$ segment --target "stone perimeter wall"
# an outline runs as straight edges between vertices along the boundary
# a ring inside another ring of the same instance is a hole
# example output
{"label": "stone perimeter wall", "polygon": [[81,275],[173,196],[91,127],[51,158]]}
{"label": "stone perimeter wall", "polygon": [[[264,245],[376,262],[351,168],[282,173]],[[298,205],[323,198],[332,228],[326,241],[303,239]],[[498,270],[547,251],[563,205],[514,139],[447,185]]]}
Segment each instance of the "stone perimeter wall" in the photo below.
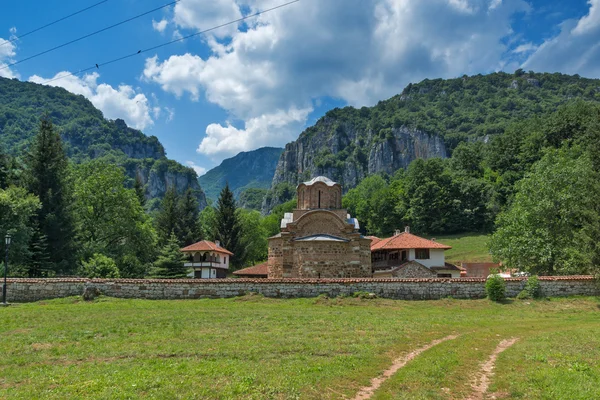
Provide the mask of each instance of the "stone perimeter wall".
{"label": "stone perimeter wall", "polygon": [[[314,297],[324,293],[333,298],[339,295],[351,295],[355,292],[362,291],[374,293],[379,297],[406,300],[429,300],[449,297],[465,299],[485,297],[485,278],[446,279],[442,278],[410,279],[372,279],[368,278],[354,279],[230,279],[208,280],[142,280],[120,279],[8,279],[7,296],[9,302],[26,302],[81,295],[86,287],[96,287],[106,296],[121,298],[152,299],[175,299],[222,298],[239,296],[252,292],[259,293],[267,297],[291,298]],[[600,296],[600,286],[592,276],[565,276],[563,277],[540,277],[540,285],[545,296],[558,297],[577,295]],[[507,297],[515,297],[524,287],[527,278],[508,278],[506,281]]]}

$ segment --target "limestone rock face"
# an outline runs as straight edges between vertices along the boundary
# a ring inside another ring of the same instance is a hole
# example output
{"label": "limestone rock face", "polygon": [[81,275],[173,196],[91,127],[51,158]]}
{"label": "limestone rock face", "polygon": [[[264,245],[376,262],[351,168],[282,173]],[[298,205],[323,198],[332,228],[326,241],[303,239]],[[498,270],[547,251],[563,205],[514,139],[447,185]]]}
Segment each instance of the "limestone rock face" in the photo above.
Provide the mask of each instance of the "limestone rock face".
{"label": "limestone rock face", "polygon": [[402,126],[389,129],[386,136],[376,135],[370,130],[357,129],[352,123],[325,116],[319,121],[312,130],[305,131],[297,140],[286,145],[277,165],[271,187],[271,195],[267,195],[263,204],[263,213],[268,213],[275,206],[286,200],[274,194],[281,185],[295,186],[301,182],[320,175],[327,176],[342,185],[345,193],[356,186],[367,176],[381,172],[392,174],[400,168],[405,168],[416,158],[445,158],[449,155],[444,142],[440,136]]}

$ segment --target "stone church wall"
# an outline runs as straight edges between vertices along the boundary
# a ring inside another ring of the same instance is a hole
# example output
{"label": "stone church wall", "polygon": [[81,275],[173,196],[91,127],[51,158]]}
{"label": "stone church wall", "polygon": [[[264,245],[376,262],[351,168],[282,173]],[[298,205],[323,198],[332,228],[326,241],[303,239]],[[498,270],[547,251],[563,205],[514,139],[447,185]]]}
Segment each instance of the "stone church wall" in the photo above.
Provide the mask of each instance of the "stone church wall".
{"label": "stone church wall", "polygon": [[[110,297],[144,299],[175,299],[222,298],[240,296],[250,292],[259,293],[267,297],[286,298],[313,297],[323,294],[333,297],[341,295],[349,295],[361,291],[375,293],[378,297],[405,300],[429,300],[449,297],[465,299],[485,297],[485,278],[446,279],[442,278],[424,279],[354,279],[230,279],[208,280],[139,280],[117,279],[9,279],[7,288],[8,302],[26,302],[81,295],[86,287],[95,287],[103,294]],[[540,277],[540,283],[543,294],[550,297],[559,297],[579,295],[592,296],[600,296],[600,288],[597,281],[591,276],[570,276],[566,277]],[[507,278],[506,283],[508,297],[515,297],[525,286],[526,278]]]}

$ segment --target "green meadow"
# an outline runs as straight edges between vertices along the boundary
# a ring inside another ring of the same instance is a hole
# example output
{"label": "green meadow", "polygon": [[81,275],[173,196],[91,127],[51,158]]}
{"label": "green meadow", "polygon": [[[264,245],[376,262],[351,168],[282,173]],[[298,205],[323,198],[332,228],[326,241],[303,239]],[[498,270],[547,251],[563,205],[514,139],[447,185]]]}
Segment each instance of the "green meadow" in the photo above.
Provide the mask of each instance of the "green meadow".
{"label": "green meadow", "polygon": [[116,399],[146,398],[169,399],[330,399],[351,398],[363,387],[389,367],[394,360],[435,340],[454,334],[459,336],[421,353],[386,381],[372,396],[376,399],[462,399],[472,396],[472,382],[500,341],[518,337],[516,343],[498,356],[487,394],[488,398],[543,399],[600,399],[600,298],[574,298],[527,301],[509,301],[499,304],[484,300],[397,301],[380,299],[322,298],[284,300],[247,296],[238,298],[171,301],[126,300],[101,297],[93,302],[84,302],[78,297],[11,306],[0,310],[0,399]]}

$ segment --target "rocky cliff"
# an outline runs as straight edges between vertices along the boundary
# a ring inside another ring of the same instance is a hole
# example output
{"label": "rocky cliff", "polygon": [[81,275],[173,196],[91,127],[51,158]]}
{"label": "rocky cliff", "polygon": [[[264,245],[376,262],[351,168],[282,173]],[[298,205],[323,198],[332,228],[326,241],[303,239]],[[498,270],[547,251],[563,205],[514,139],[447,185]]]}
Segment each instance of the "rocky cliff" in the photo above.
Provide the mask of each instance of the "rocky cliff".
{"label": "rocky cliff", "polygon": [[315,125],[315,129],[305,132],[294,142],[287,144],[277,164],[271,188],[263,203],[263,213],[267,213],[274,207],[294,195],[294,188],[298,183],[320,175],[326,176],[342,184],[344,192],[354,187],[364,178],[372,174],[383,173],[392,174],[400,168],[405,168],[416,158],[446,158],[448,153],[442,137],[403,126],[386,131],[385,136],[375,135],[371,129],[363,130],[350,123],[326,116]]}
{"label": "rocky cliff", "polygon": [[25,153],[33,136],[37,134],[40,115],[47,113],[60,133],[65,145],[66,153],[73,162],[79,163],[94,159],[101,158],[124,167],[133,184],[135,177],[139,177],[145,185],[149,208],[157,207],[168,186],[174,184],[181,194],[189,187],[195,191],[201,208],[206,207],[206,198],[198,183],[196,174],[192,169],[166,158],[165,149],[155,136],[147,136],[139,130],[128,127],[122,119],[110,120],[105,119],[101,111],[95,108],[91,102],[82,96],[73,94],[61,88],[45,86],[29,82],[21,82],[15,79],[0,78],[0,145],[14,155],[19,156]]}
{"label": "rocky cliff", "polygon": [[600,80],[560,74],[537,73],[518,70],[513,74],[500,72],[487,75],[465,76],[453,79],[426,79],[416,84],[410,84],[399,94],[372,107],[355,108],[351,107],[337,108],[330,111],[313,126],[306,129],[297,140],[287,145],[279,161],[270,190],[263,203],[262,211],[266,213],[276,205],[294,196],[296,183],[318,175],[325,175],[343,184],[346,191],[358,184],[365,176],[380,172],[392,173],[399,168],[404,168],[415,158],[446,157],[460,141],[484,140],[502,134],[510,124],[550,112],[574,98],[596,101],[600,100]]}

